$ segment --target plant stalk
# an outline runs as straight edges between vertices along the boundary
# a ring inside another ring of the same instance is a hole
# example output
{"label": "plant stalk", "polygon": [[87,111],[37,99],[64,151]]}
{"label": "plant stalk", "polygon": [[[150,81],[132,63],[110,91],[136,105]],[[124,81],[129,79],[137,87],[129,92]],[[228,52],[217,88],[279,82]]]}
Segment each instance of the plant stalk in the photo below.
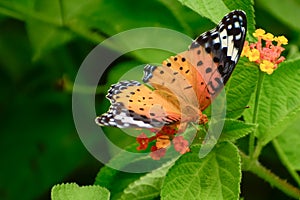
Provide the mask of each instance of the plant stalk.
{"label": "plant stalk", "polygon": [[[260,96],[260,94],[262,83],[264,77],[264,73],[259,70],[259,75],[258,80],[257,87],[255,95],[255,101],[253,115],[252,123],[256,124],[257,120],[258,110],[258,104]],[[249,153],[250,157],[253,157],[254,153],[255,143],[255,132],[251,132],[253,133],[250,133],[249,144]],[[260,151],[258,154],[259,155]]]}
{"label": "plant stalk", "polygon": [[252,159],[248,156],[242,152],[240,152],[240,154],[242,161],[242,167],[243,171],[249,171],[266,181],[272,186],[276,187],[287,195],[296,199],[300,199],[300,189],[295,187],[287,182],[287,181],[282,179],[276,175],[259,163],[259,161],[255,159]]}

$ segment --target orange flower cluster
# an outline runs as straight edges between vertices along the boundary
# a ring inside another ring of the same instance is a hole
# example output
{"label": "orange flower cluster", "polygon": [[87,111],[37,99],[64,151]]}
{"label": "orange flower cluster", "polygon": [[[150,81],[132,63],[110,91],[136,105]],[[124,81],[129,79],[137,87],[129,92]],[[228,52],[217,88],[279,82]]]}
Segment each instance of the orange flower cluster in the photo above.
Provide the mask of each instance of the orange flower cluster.
{"label": "orange flower cluster", "polygon": [[[259,64],[260,70],[267,73],[268,74],[272,74],[274,70],[278,68],[278,64],[284,61],[285,57],[281,56],[281,53],[286,49],[281,46],[282,45],[286,45],[289,41],[283,36],[274,37],[274,35],[270,33],[266,33],[263,29],[257,29],[253,34],[253,36],[257,38],[259,40],[255,43],[251,43],[250,45],[248,41],[245,41],[244,47],[241,56],[246,56],[249,60],[250,61]],[[277,42],[274,46],[273,42]]]}
{"label": "orange flower cluster", "polygon": [[150,156],[151,156],[153,160],[161,160],[159,159],[166,155],[165,154],[168,147],[171,146],[171,140],[172,142],[175,150],[181,154],[183,154],[190,151],[188,141],[183,138],[183,136],[175,136],[175,134],[179,134],[182,131],[178,131],[176,127],[175,128],[170,126],[163,126],[162,129],[156,132],[153,130],[156,136],[148,137],[145,133],[141,133],[136,139],[139,144],[139,145],[136,150],[143,150],[147,149],[150,142],[155,141],[155,145],[151,146],[150,150],[151,150]]}

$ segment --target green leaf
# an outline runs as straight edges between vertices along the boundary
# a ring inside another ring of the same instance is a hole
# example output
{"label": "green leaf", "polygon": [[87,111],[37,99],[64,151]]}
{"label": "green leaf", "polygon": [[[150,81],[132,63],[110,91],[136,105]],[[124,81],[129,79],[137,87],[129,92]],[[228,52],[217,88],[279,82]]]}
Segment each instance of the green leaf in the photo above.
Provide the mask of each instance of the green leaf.
{"label": "green leaf", "polygon": [[293,170],[297,170],[300,171],[300,159],[299,154],[300,140],[300,136],[299,132],[300,128],[300,124],[298,123],[300,120],[300,115],[297,115],[299,116],[295,117],[294,123],[290,124],[287,128],[283,130],[281,134],[277,137],[277,141],[282,151],[290,164]]}
{"label": "green leaf", "polygon": [[237,147],[231,143],[225,142],[217,145],[207,156],[202,159],[198,157],[199,148],[192,148],[190,153],[188,153],[182,156],[169,171],[163,184],[161,195],[163,200],[174,199],[178,200],[193,199],[204,199],[208,200],[213,199],[238,199],[240,191],[239,185],[241,180],[241,172],[240,159]]}
{"label": "green leaf", "polygon": [[246,123],[242,121],[238,120],[230,119],[225,119],[224,127],[223,128],[222,133],[218,141],[221,142],[225,141],[229,141],[233,142],[236,140],[245,136],[251,132],[256,131],[254,130],[258,127],[254,124]]}
{"label": "green leaf", "polygon": [[137,180],[132,183],[124,190],[124,194],[120,198],[124,200],[131,199],[142,199],[144,200],[149,199],[149,200],[159,196],[161,189],[162,184],[165,177],[168,171],[173,165],[175,161],[177,158],[165,164],[161,167],[143,176],[142,176]]}
{"label": "green leaf", "polygon": [[121,195],[122,195],[125,188],[131,183],[139,179],[143,174],[137,173],[128,173],[116,170],[106,166],[102,168],[101,169],[97,175],[95,182],[95,185],[99,185],[108,189],[111,193],[111,199],[120,199]]}
{"label": "green leaf", "polygon": [[166,8],[170,10],[176,18],[177,20],[185,30],[187,34],[191,37],[193,36],[197,36],[201,33],[205,31],[207,31],[207,27],[209,27],[213,26],[211,21],[205,17],[201,17],[200,15],[189,8],[185,6],[181,6],[183,5],[178,1],[160,0],[157,0],[166,6]]}
{"label": "green leaf", "polygon": [[[141,177],[145,173],[129,173],[117,170],[107,166],[103,166],[99,172],[96,177],[95,184],[109,189],[111,193],[111,199],[119,199],[120,197],[123,193],[123,191],[128,185],[136,180]],[[133,160],[127,156],[125,158],[125,154],[120,153],[111,160],[110,159],[110,164],[112,163],[113,164],[119,168],[122,168],[122,166],[126,166],[129,162]],[[136,144],[126,148],[128,151],[132,151],[136,148]]]}
{"label": "green leaf", "polygon": [[[256,133],[256,137],[258,137],[259,141],[262,145],[265,145],[273,139],[283,132],[284,129],[288,127],[295,121],[295,117],[300,114],[300,71],[299,67],[300,63],[300,59],[288,62],[283,62],[280,66],[272,75],[262,74],[262,80],[261,85],[258,85],[259,89],[257,111],[257,120],[256,120],[259,125]],[[247,121],[251,121],[253,115],[253,109],[248,109],[250,110],[246,110],[246,116]],[[252,102],[254,102],[255,95],[253,98]],[[253,104],[252,108],[255,106]]]}
{"label": "green leaf", "polygon": [[108,190],[105,188],[98,186],[84,186],[80,187],[75,183],[69,183],[65,184],[57,185],[52,188],[51,195],[51,199],[54,200],[80,200],[84,199],[93,200],[105,200],[105,199],[109,200],[110,195]]}
{"label": "green leaf", "polygon": [[[130,173],[121,171],[105,166],[99,172],[96,177],[95,184],[104,187],[108,188],[111,192],[111,199],[120,199],[121,195],[123,195],[123,191],[127,188],[129,184],[133,183],[141,177],[145,175],[145,173]],[[143,157],[139,159],[136,159],[136,156],[128,154],[123,152],[118,154],[109,161],[109,164],[114,166],[119,169],[123,169],[132,167],[133,165],[142,167],[146,168],[143,164],[148,162],[150,158],[152,160],[148,154]],[[136,151],[137,143],[126,148],[127,151]],[[157,162],[158,169],[164,161],[157,161]]]}
{"label": "green leaf", "polygon": [[215,1],[203,0],[177,0],[180,2],[184,5],[188,6],[190,8],[201,15],[209,19],[216,24],[218,24],[221,19],[228,13],[232,10],[238,9],[243,10],[246,12],[247,18],[247,25],[249,34],[248,37],[250,40],[254,37],[251,35],[255,30],[255,19],[253,4],[253,0],[240,1],[224,0],[225,1],[219,0]]}
{"label": "green leaf", "polygon": [[241,58],[238,63],[236,67],[225,88],[226,93],[227,109],[227,118],[236,118],[240,116],[244,110],[248,103],[252,95],[255,90],[257,83],[258,69],[257,71],[258,66],[254,64],[249,62],[246,58]]}
{"label": "green leaf", "polygon": [[[119,199],[121,195],[126,196],[124,197],[135,195],[139,196],[140,195],[144,196],[149,195],[145,189],[147,185],[152,182],[161,183],[160,173],[164,173],[163,171],[174,162],[182,155],[175,151],[173,147],[170,147],[167,151],[165,156],[159,160],[153,160],[149,155],[149,153],[145,153],[145,154],[139,157],[133,154],[128,154],[128,152],[136,152],[137,144],[127,146],[126,151],[124,151],[116,154],[109,162],[106,166],[101,169],[96,178],[95,184],[108,188],[111,191],[112,199]],[[196,129],[193,127],[189,127],[182,135],[187,138],[191,138],[195,135]],[[132,170],[133,169],[137,170],[135,173],[131,173],[123,172],[128,170],[128,169]],[[157,195],[157,191],[154,187],[150,195]],[[137,173],[138,170],[144,171],[148,172],[150,174],[145,175],[145,173]],[[115,170],[107,166],[114,166]],[[123,194],[123,190],[127,188],[125,193]],[[132,186],[128,186],[131,182]],[[119,171],[115,169],[121,169]],[[156,186],[157,188],[160,186]]]}
{"label": "green leaf", "polygon": [[202,16],[206,17],[211,20],[216,24],[219,23],[219,22],[224,16],[225,15],[231,11],[226,7],[226,6],[222,0],[217,0],[213,1],[207,0],[177,0],[180,2],[184,5],[190,8],[201,15]]}

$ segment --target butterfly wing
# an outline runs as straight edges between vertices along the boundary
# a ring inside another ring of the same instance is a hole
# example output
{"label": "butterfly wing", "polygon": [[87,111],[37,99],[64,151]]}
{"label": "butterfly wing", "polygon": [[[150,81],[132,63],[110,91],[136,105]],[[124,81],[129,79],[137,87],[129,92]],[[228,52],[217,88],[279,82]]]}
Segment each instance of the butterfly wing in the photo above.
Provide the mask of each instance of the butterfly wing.
{"label": "butterfly wing", "polygon": [[180,120],[181,116],[176,97],[174,97],[172,93],[162,90],[154,90],[142,84],[137,81],[122,81],[118,83],[111,86],[106,97],[110,100],[111,104],[108,112],[96,118],[96,124],[103,126],[113,126],[121,128],[137,127],[142,128],[150,128],[161,127],[166,124],[170,124]]}
{"label": "butterfly wing", "polygon": [[[201,111],[205,109],[218,94],[227,82],[235,67],[239,59],[243,46],[246,34],[247,26],[246,17],[243,11],[236,10],[226,15],[218,25],[213,29],[202,34],[195,40],[191,44],[188,51],[183,52],[164,61],[162,67],[154,68],[149,65],[148,70],[145,68],[146,73],[143,80],[158,88],[162,87],[173,88],[176,96],[180,98],[185,103],[194,107],[198,105]],[[194,93],[198,97],[195,103]],[[175,80],[182,84],[176,85]],[[165,81],[170,79],[172,83]]]}
{"label": "butterfly wing", "polygon": [[196,68],[198,72],[197,75],[197,80],[195,83],[198,99],[201,106],[201,110],[204,110],[219,93],[226,83],[231,75],[238,61],[244,45],[247,27],[247,22],[245,13],[239,10],[235,10],[224,17],[220,23],[213,29],[202,34],[197,38],[193,42],[190,46],[188,51],[182,53],[181,56],[186,57],[190,64]]}
{"label": "butterfly wing", "polygon": [[191,115],[198,115],[197,109],[204,110],[218,94],[228,80],[240,56],[244,43],[246,32],[246,17],[244,11],[233,11],[224,17],[217,27],[200,35],[190,46],[189,50],[172,57],[163,62],[162,66],[145,65],[144,72],[143,82],[150,85],[152,89],[136,81],[122,81],[112,86],[108,93],[107,98],[112,102],[108,112],[96,118],[96,123],[100,125],[115,126],[120,128],[129,127],[136,127],[147,128],[160,127],[166,124],[171,124],[179,121],[185,118],[184,114]]}

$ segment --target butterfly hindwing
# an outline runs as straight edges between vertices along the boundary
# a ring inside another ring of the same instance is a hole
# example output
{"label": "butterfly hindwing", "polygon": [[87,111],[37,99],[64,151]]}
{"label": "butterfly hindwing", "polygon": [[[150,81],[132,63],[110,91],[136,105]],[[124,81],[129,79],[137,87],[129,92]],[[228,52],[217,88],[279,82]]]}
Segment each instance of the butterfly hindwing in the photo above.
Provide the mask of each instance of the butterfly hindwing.
{"label": "butterfly hindwing", "polygon": [[[176,99],[176,97],[174,98],[171,93],[166,92],[158,90],[152,90],[148,87],[136,81],[121,81],[116,84],[112,85],[108,92],[107,98],[111,101],[111,105],[108,112],[96,118],[96,123],[102,126],[115,126],[121,128],[137,127],[144,128],[150,128],[161,127],[166,124],[170,124],[180,120],[181,116]],[[174,103],[173,105],[166,99],[172,99]]]}

